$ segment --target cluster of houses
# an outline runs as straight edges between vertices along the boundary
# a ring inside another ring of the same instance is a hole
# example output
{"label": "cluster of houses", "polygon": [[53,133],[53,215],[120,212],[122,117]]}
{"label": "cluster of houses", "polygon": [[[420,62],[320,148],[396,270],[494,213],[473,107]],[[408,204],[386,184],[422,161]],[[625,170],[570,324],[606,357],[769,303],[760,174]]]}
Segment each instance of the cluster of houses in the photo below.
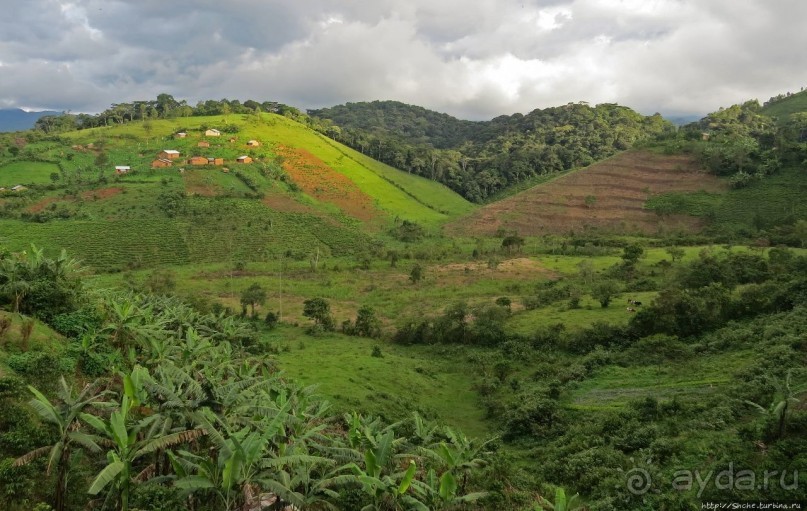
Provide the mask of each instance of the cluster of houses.
{"label": "cluster of houses", "polygon": [[[151,168],[164,168],[173,166],[174,162],[178,160],[180,156],[180,152],[172,149],[164,149],[158,154],[156,159],[152,161]],[[225,161],[224,158],[216,157],[192,156],[186,160],[187,165],[197,166],[212,165],[217,166],[224,165]],[[236,158],[236,163],[247,164],[252,162],[254,159],[247,155],[243,155]],[[197,143],[197,147],[206,148],[210,148],[210,141],[202,140]],[[205,131],[206,136],[221,136],[217,129]],[[249,140],[246,145],[249,147],[259,147],[261,143],[256,140]],[[185,138],[181,135],[188,135],[183,133],[177,133],[178,138]]]}
{"label": "cluster of houses", "polygon": [[[181,153],[177,150],[171,149],[164,149],[157,154],[156,159],[151,162],[151,168],[164,168],[171,167],[180,160]],[[193,156],[184,161],[189,165],[194,166],[203,166],[207,165],[220,166],[225,164],[224,158],[216,157]],[[245,164],[252,163],[254,159],[246,154],[235,158],[235,163]],[[125,174],[131,171],[131,167],[126,165],[116,165],[115,170],[116,174]],[[217,137],[221,136],[221,132],[216,129],[207,129],[204,134],[207,137]],[[196,146],[200,148],[210,148],[210,142],[206,140],[200,140]],[[246,144],[247,147],[253,148],[261,145],[259,141],[255,140],[249,140]],[[175,139],[187,138],[188,134],[184,132],[179,132],[174,135]],[[231,138],[229,142],[235,142],[237,138]]]}

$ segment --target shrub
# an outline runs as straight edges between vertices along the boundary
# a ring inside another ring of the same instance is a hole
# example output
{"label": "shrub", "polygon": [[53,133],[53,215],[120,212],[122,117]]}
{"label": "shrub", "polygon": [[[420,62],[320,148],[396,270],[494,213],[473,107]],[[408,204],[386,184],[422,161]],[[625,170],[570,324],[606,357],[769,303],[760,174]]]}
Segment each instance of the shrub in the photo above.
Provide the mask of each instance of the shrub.
{"label": "shrub", "polygon": [[101,326],[103,320],[98,311],[92,308],[83,308],[72,312],[60,314],[53,317],[49,323],[52,328],[66,337],[77,338],[85,333],[94,331]]}

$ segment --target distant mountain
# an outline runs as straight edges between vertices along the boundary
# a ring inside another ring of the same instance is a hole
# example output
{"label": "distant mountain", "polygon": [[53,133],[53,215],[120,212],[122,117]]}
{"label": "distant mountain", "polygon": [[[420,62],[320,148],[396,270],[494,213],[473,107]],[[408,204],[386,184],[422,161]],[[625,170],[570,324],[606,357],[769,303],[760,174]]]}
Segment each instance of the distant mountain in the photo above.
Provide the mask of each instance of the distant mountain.
{"label": "distant mountain", "polygon": [[703,115],[692,114],[688,115],[684,115],[670,116],[665,115],[664,118],[672,123],[677,126],[681,126],[689,124],[698,121],[705,116]]}
{"label": "distant mountain", "polygon": [[46,115],[56,115],[60,113],[55,111],[45,111],[27,112],[21,109],[0,109],[0,132],[8,132],[28,130],[34,127],[36,121],[40,118]]}

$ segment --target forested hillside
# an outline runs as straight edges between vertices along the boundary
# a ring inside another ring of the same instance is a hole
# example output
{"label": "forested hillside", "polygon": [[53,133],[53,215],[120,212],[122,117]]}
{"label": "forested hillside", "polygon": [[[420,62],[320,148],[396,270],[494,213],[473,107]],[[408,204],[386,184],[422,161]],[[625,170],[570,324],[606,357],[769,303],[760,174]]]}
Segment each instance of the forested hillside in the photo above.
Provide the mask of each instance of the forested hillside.
{"label": "forested hillside", "polygon": [[367,103],[351,103],[333,108],[308,111],[313,116],[331,121],[336,125],[323,128],[330,136],[364,153],[397,168],[433,179],[445,184],[471,201],[482,202],[503,189],[533,178],[588,165],[630,147],[637,142],[672,132],[672,125],[659,115],[643,116],[628,108],[613,104],[603,104],[592,107],[584,103],[571,103],[567,105],[508,116],[500,116],[490,121],[478,122],[464,121],[416,107],[388,101]]}

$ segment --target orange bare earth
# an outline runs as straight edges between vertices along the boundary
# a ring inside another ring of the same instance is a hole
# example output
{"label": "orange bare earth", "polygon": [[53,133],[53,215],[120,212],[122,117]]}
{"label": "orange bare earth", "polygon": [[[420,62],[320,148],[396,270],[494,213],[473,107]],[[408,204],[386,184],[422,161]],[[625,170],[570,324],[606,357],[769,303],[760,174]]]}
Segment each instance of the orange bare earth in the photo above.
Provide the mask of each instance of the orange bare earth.
{"label": "orange bare earth", "polygon": [[285,195],[277,194],[271,194],[264,197],[261,201],[269,208],[276,211],[292,213],[320,214],[315,209],[307,205],[294,200],[294,199]]}
{"label": "orange bare earth", "polygon": [[[88,190],[81,193],[80,197],[85,200],[103,200],[114,196],[122,192],[124,188],[118,187],[112,187],[108,188],[105,188],[93,190]],[[28,212],[37,213],[42,211],[51,204],[63,201],[75,201],[76,197],[72,195],[61,197],[47,197],[33,204],[26,209]]]}
{"label": "orange bare earth", "polygon": [[110,187],[94,190],[89,190],[81,193],[81,197],[86,200],[96,199],[99,200],[107,199],[119,194],[123,191],[123,187]]}
{"label": "orange bare earth", "polygon": [[517,232],[521,235],[536,235],[594,230],[618,233],[634,233],[653,234],[663,231],[698,231],[703,225],[699,218],[683,215],[660,216],[643,207],[650,195],[678,191],[682,192],[695,191],[719,192],[726,189],[726,185],[714,176],[707,174],[694,159],[686,155],[663,155],[642,151],[629,151],[488,205],[447,226],[449,232],[465,234],[494,234],[500,229]]}
{"label": "orange bare earth", "polygon": [[276,149],[277,153],[284,157],[283,167],[293,180],[304,192],[320,201],[334,204],[346,214],[363,221],[369,221],[377,219],[383,213],[375,208],[372,198],[361,191],[349,178],[334,170],[314,155],[304,149],[294,148],[279,145]]}

